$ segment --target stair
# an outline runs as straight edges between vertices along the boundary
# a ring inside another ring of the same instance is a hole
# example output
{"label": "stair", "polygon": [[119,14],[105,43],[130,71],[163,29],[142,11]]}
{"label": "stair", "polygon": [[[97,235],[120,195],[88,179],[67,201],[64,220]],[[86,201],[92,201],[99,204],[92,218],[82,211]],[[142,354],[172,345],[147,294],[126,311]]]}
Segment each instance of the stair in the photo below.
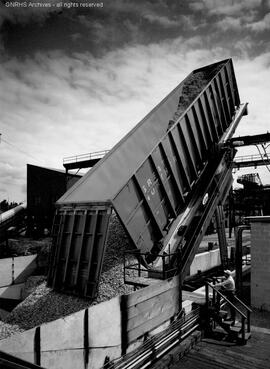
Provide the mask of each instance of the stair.
{"label": "stair", "polygon": [[[235,297],[233,302],[229,300],[218,290],[211,285],[212,284],[206,283],[206,299],[207,321],[207,335],[211,337],[217,334],[223,334],[223,339],[227,339],[240,344],[245,345],[247,341],[251,336],[250,331],[250,317],[251,309],[240,300],[239,298]],[[233,307],[236,313],[236,318],[240,320],[235,322],[227,319],[228,316],[227,307]],[[213,291],[213,295],[210,299],[209,291],[209,287],[211,287]]]}
{"label": "stair", "polygon": [[210,336],[221,335],[222,339],[227,339],[233,342],[237,342],[239,344],[246,344],[248,339],[251,337],[251,333],[246,331],[246,327],[244,326],[245,332],[243,337],[242,330],[243,328],[241,322],[237,321],[233,322],[232,320],[227,320],[228,313],[224,310],[210,309],[210,313],[211,319],[210,317],[211,325]]}

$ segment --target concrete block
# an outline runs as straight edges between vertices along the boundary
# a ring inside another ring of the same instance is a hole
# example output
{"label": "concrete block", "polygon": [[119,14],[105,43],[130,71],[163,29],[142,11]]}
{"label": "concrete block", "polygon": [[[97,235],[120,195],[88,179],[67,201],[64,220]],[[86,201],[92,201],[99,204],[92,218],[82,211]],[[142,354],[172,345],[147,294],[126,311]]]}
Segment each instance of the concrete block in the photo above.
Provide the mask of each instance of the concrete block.
{"label": "concrete block", "polygon": [[84,369],[84,354],[83,349],[79,349],[81,350],[63,350],[47,352],[42,352],[41,355],[41,364],[44,368],[55,369]]}
{"label": "concrete block", "polygon": [[30,256],[26,256],[16,257],[14,259],[14,283],[20,283],[25,282],[28,277],[33,274],[37,267],[37,255],[28,255]]}
{"label": "concrete block", "polygon": [[27,331],[21,333],[15,334],[8,338],[1,340],[0,341],[0,350],[13,355],[20,358],[28,361],[34,363],[34,341],[35,333],[36,329],[34,328]]}
{"label": "concrete block", "polygon": [[12,283],[19,284],[25,282],[28,277],[33,273],[37,266],[36,259],[38,255],[30,255],[28,256],[24,256],[0,259],[0,287],[11,285]]}
{"label": "concrete block", "polygon": [[103,302],[88,309],[89,311],[89,346],[93,348],[97,347],[116,346],[121,344],[121,325],[120,302],[120,298],[116,297],[108,301]]}
{"label": "concrete block", "polygon": [[[101,348],[91,349],[89,357],[89,362],[87,368],[88,369],[99,369],[103,367],[105,360],[106,356],[107,357],[111,360],[118,358],[121,356],[121,350],[120,346],[116,347],[111,347]],[[70,369],[74,369],[74,368],[78,369],[81,367],[76,366],[75,367],[71,367]],[[81,368],[84,369],[83,365]]]}
{"label": "concrete block", "polygon": [[42,352],[41,359],[41,365],[46,368],[53,369],[98,369],[102,368],[106,357],[107,357],[111,360],[115,359],[121,356],[121,351],[120,347],[109,347],[105,348],[98,348],[89,350],[88,362],[85,363],[85,355],[83,349],[73,350],[62,350],[46,352]]}
{"label": "concrete block", "polygon": [[4,287],[0,287],[0,297],[2,298],[19,300],[23,297],[22,296],[24,285],[24,283],[20,283],[22,284],[11,285]]}
{"label": "concrete block", "polygon": [[40,334],[41,338],[41,351],[50,351],[74,349],[82,348],[84,341],[84,310],[81,311],[57,320],[42,325]]}
{"label": "concrete block", "polygon": [[3,259],[0,259],[0,286],[7,286],[11,284],[12,282],[12,270],[13,258],[7,258]]}

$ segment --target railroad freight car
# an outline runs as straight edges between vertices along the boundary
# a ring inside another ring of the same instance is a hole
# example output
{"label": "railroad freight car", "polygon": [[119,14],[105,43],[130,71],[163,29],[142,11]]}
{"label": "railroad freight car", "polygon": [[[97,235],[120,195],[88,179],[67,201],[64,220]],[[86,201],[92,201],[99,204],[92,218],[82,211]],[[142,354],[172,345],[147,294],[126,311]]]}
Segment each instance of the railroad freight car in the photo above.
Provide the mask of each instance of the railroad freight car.
{"label": "railroad freight car", "polygon": [[229,146],[228,142],[241,118],[247,111],[247,104],[241,105],[233,67],[232,60],[229,59],[195,70],[189,75],[140,122],[100,161],[57,201],[57,207],[54,225],[54,238],[48,282],[56,289],[92,297],[96,294],[106,242],[108,225],[112,209],[116,212],[128,235],[135,249],[149,255],[141,260],[147,268],[152,263],[159,269],[158,255],[162,252],[175,252],[179,247],[183,251],[182,272],[185,274],[198,245],[216,208],[228,191],[232,182],[231,165],[235,150]]}

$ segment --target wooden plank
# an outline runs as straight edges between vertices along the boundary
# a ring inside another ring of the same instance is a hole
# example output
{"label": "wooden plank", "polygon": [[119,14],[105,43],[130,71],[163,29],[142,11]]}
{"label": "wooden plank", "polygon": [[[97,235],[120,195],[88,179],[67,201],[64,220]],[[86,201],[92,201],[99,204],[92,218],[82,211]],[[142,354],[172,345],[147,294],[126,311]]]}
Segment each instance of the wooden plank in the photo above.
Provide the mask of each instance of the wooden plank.
{"label": "wooden plank", "polygon": [[170,280],[161,281],[155,284],[142,289],[135,292],[126,296],[127,298],[127,307],[129,307],[137,304],[143,301],[150,299],[155,296],[160,294],[174,287],[179,286],[179,276],[175,276]]}
{"label": "wooden plank", "polygon": [[176,312],[174,306],[170,306],[168,309],[152,319],[147,319],[149,320],[145,321],[139,326],[127,332],[127,336],[128,340],[129,343],[135,340],[145,334],[154,329],[163,323],[165,323],[168,318],[169,316],[169,318],[173,317]]}
{"label": "wooden plank", "polygon": [[177,302],[178,304],[179,292],[179,287],[177,286],[151,298],[141,302],[128,308],[127,316],[130,321],[133,318],[142,314],[144,314],[148,311],[151,311],[155,307],[159,308],[159,306],[163,306],[168,300]]}
{"label": "wooden plank", "polygon": [[145,324],[150,320],[155,320],[155,324],[159,325],[171,317],[172,313],[170,312],[173,311],[173,314],[179,311],[179,292],[175,289],[169,294],[165,293],[157,297],[150,300],[151,304],[146,304],[146,306],[143,304],[135,310],[133,310],[133,314],[137,312],[137,315],[133,316],[132,318],[128,315],[127,327],[127,331],[130,331]]}

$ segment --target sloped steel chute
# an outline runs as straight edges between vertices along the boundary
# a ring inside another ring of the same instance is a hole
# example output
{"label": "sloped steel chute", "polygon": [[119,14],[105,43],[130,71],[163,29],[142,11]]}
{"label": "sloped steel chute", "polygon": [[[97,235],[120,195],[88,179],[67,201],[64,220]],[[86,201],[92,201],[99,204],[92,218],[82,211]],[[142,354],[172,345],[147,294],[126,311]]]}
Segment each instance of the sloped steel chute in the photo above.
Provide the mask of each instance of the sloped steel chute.
{"label": "sloped steel chute", "polygon": [[151,267],[160,269],[160,261],[156,254],[161,252],[176,251],[181,245],[182,253],[182,278],[186,275],[189,266],[214,212],[227,193],[232,183],[231,167],[235,151],[228,143],[243,115],[247,114],[247,104],[241,105],[231,58],[196,70],[183,81],[137,125],[102,159],[57,201],[57,207],[53,231],[54,237],[48,282],[54,288],[86,296],[95,297],[105,248],[109,220],[112,209],[116,212],[133,244],[140,251],[149,253],[150,257],[144,260],[146,266],[151,260]]}

